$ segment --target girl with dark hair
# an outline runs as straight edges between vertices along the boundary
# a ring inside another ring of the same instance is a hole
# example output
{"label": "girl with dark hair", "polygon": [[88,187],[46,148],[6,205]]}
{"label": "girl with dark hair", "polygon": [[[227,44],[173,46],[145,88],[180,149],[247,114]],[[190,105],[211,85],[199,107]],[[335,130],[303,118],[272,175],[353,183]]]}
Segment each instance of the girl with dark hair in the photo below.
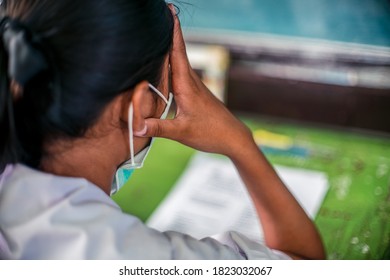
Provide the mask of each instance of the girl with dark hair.
{"label": "girl with dark hair", "polygon": [[[254,142],[250,131],[227,110],[206,88],[189,65],[179,22],[174,7],[161,0],[2,0],[0,17],[0,258],[7,259],[261,259],[324,258],[324,252],[320,238],[314,225],[287,190]],[[176,232],[159,232],[147,227],[136,218],[123,212],[110,198],[128,179],[135,168],[141,167],[151,145],[153,137],[165,137],[203,151],[226,155],[234,162],[254,202],[264,229],[265,244],[254,243],[238,233],[232,232],[213,238],[197,240]],[[177,115],[171,120],[165,119],[174,97],[177,105]]]}

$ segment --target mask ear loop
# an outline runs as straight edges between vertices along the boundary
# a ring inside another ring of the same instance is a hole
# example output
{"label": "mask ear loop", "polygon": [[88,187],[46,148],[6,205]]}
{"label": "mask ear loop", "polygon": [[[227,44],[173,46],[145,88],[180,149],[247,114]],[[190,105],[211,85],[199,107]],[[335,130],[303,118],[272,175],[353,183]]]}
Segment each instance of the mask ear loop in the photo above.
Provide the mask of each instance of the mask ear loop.
{"label": "mask ear loop", "polygon": [[149,87],[161,98],[162,98],[166,105],[167,103],[168,105],[168,101],[166,97],[155,87],[151,84],[149,82]]}
{"label": "mask ear loop", "polygon": [[133,115],[134,111],[133,104],[132,102],[129,107],[128,114],[128,120],[129,138],[131,162],[131,166],[135,166],[134,156],[134,152],[133,129]]}
{"label": "mask ear loop", "polygon": [[[128,112],[128,120],[129,138],[130,154],[131,166],[136,166],[135,162],[134,157],[135,159],[134,144],[134,137],[133,128],[134,110],[133,103],[130,103],[129,109]],[[151,84],[149,82],[149,87],[161,98],[162,98],[167,106],[170,102],[160,91]]]}

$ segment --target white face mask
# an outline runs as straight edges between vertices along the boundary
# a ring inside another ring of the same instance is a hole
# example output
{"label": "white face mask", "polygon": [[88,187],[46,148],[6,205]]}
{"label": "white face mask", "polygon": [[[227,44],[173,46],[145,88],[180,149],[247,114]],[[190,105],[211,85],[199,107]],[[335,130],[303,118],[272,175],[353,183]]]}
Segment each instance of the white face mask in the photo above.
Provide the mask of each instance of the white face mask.
{"label": "white face mask", "polygon": [[[142,167],[147,156],[154,141],[154,138],[152,138],[150,143],[145,148],[135,155],[134,154],[133,120],[133,104],[131,103],[129,107],[128,118],[129,139],[130,155],[130,159],[123,163],[118,169],[116,173],[115,179],[112,185],[111,191],[111,195],[115,194],[129,179],[135,170]],[[168,99],[156,88],[153,85],[149,84],[150,89],[156,93],[160,98],[162,98],[166,105],[166,107],[160,118],[161,119],[166,119],[171,105],[173,100],[173,94],[169,92],[169,97]]]}

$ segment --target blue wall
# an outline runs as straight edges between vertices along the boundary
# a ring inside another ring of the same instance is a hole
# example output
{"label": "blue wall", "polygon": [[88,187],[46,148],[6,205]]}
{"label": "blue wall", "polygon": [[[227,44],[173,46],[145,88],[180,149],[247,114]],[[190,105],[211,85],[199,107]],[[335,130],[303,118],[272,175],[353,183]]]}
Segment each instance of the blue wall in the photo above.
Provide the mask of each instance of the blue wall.
{"label": "blue wall", "polygon": [[[390,0],[384,0],[184,0],[180,1],[182,23],[186,27],[205,28],[264,33],[322,39],[383,46],[390,46]],[[183,2],[190,2],[189,6]]]}

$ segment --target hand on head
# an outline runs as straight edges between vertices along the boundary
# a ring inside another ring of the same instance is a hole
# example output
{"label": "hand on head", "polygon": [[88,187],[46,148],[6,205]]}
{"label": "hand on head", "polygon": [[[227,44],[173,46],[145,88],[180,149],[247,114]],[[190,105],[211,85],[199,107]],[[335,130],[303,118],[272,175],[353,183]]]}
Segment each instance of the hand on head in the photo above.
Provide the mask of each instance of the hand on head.
{"label": "hand on head", "polygon": [[170,60],[172,80],[172,88],[177,106],[177,112],[176,117],[172,120],[162,120],[151,118],[146,120],[145,124],[146,128],[140,133],[135,132],[135,135],[141,137],[161,137],[171,139],[199,150],[203,151],[223,154],[229,156],[246,141],[251,141],[252,137],[250,131],[228,111],[224,104],[215,97],[202,82],[190,65],[187,55],[179,20],[174,7],[170,4],[170,8],[174,16],[174,31],[173,46],[170,53]]}

